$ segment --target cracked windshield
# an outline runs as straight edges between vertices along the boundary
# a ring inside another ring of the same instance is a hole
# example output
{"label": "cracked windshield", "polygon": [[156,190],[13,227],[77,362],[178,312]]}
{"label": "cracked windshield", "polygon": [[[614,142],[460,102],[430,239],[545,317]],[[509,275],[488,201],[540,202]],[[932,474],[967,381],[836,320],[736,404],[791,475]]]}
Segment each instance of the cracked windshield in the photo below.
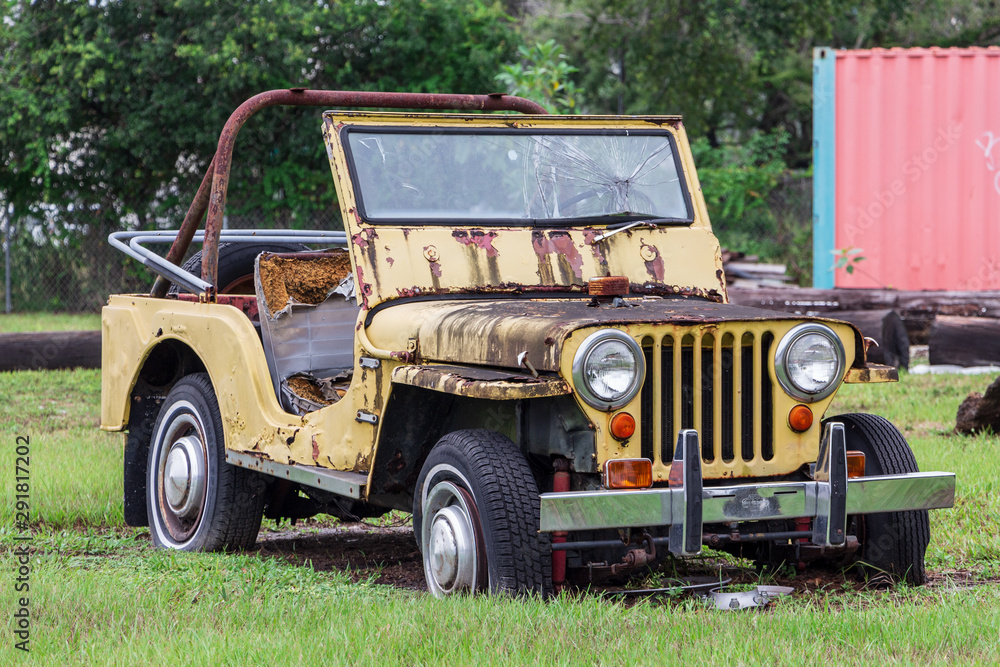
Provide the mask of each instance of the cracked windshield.
{"label": "cracked windshield", "polygon": [[554,133],[490,130],[473,133],[466,131],[402,132],[391,130],[349,129],[348,146],[358,189],[360,209],[367,220],[388,222],[423,221],[531,222],[559,220],[609,223],[645,219],[668,223],[690,222],[691,216],[673,145],[667,133],[604,132]]}

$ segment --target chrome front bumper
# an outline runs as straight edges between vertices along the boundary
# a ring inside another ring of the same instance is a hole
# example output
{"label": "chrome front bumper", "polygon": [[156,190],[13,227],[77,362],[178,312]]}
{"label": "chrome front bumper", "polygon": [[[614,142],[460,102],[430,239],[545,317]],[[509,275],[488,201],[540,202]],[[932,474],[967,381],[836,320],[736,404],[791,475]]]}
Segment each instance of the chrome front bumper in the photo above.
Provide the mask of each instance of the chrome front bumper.
{"label": "chrome front bumper", "polygon": [[894,511],[946,508],[954,505],[955,477],[953,473],[934,472],[847,479],[845,427],[839,423],[830,423],[824,434],[813,480],[704,488],[702,484],[700,449],[696,430],[685,430],[680,433],[674,459],[682,465],[683,483],[676,487],[645,490],[541,493],[541,531],[568,531],[628,527],[671,526],[669,550],[678,555],[695,555],[701,551],[703,524],[770,520],[808,517],[813,519],[813,543],[822,546],[844,545],[847,515]]}

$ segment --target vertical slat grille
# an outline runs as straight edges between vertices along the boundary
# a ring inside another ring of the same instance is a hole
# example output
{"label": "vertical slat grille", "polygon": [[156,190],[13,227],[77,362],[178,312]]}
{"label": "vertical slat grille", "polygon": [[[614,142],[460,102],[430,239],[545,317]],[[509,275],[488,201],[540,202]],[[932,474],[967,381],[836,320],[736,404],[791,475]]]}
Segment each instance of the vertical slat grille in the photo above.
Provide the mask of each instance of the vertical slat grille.
{"label": "vertical slat grille", "polygon": [[662,341],[660,382],[662,395],[660,411],[662,440],[661,445],[661,456],[660,460],[668,464],[672,460],[674,452],[674,445],[676,441],[676,431],[674,423],[674,383],[673,372],[674,362],[673,339],[668,337]]}
{"label": "vertical slat grille", "polygon": [[734,376],[733,371],[734,363],[733,342],[734,338],[732,334],[723,335],[721,352],[722,360],[722,371],[721,392],[722,400],[720,420],[720,428],[722,432],[722,458],[725,463],[731,462],[734,458]]}
{"label": "vertical slat grille", "polygon": [[742,347],[741,364],[741,408],[740,412],[741,428],[741,455],[744,461],[752,460],[753,456],[754,412],[754,368],[753,337],[750,333],[745,333],[742,337],[741,343]]}
{"label": "vertical slat grille", "polygon": [[641,394],[641,424],[640,429],[641,457],[653,460],[654,450],[654,411],[653,388],[654,379],[653,364],[654,355],[652,346],[653,342],[652,338],[643,339],[643,351],[647,372],[644,379]]}
{"label": "vertical slat grille", "polygon": [[714,336],[708,335],[703,338],[701,360],[701,422],[698,426],[702,445],[702,456],[705,461],[714,461],[714,402],[713,398],[714,366]]}
{"label": "vertical slat grille", "polygon": [[760,417],[762,422],[760,450],[762,456],[766,461],[774,458],[774,421],[773,388],[769,373],[767,372],[771,346],[774,340],[774,335],[767,331],[761,338],[761,366],[762,370],[760,387],[761,405]]}
{"label": "vertical slat grille", "polygon": [[[653,459],[657,453],[662,464],[669,465],[680,428],[696,428],[699,432],[704,462],[713,463],[719,456],[724,463],[730,463],[737,457],[747,462],[774,458],[774,410],[773,388],[768,368],[774,337],[769,331],[757,337],[751,332],[725,332],[702,335],[666,335],[659,343],[659,363],[654,365],[656,341],[648,337],[642,342],[648,372],[642,388],[641,403],[642,416],[641,437],[642,456]],[[659,387],[661,402],[658,410],[654,401],[654,387]],[[659,419],[660,444],[657,448],[655,420]]]}

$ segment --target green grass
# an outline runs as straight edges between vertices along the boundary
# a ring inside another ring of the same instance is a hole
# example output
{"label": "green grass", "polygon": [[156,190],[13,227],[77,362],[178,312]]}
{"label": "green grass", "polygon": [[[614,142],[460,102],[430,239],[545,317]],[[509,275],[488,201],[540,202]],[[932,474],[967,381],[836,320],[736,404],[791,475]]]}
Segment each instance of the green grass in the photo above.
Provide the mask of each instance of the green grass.
{"label": "green grass", "polygon": [[11,333],[53,331],[72,331],[101,330],[101,318],[100,313],[81,313],[77,314],[57,313],[12,313],[10,314],[0,314],[0,333]]}
{"label": "green grass", "polygon": [[910,375],[901,372],[901,382],[893,384],[847,385],[841,389],[828,414],[832,415],[850,412],[868,412],[885,416],[897,425],[906,437],[916,456],[920,469],[926,471],[948,471],[956,473],[956,504],[953,509],[931,511],[931,545],[928,551],[928,563],[933,567],[956,567],[1000,574],[1000,476],[1000,437],[989,434],[964,436],[954,432],[956,412],[961,401],[972,391],[983,392],[992,380],[989,376],[932,375]]}
{"label": "green grass", "polygon": [[[245,555],[191,555],[127,548],[114,559],[107,554],[46,553],[35,556],[33,576],[33,657],[66,663],[299,664],[647,664],[671,661],[801,664],[852,663],[994,662],[1000,658],[996,635],[1000,622],[1000,592],[995,586],[969,590],[946,586],[933,590],[901,589],[886,593],[821,593],[783,601],[765,612],[718,612],[693,599],[665,606],[646,602],[630,607],[591,596],[565,596],[551,603],[481,597],[436,600],[427,595],[366,584],[351,584],[342,576]],[[14,607],[13,593],[6,587],[0,597],[5,609]]]}
{"label": "green grass", "polygon": [[831,413],[865,411],[883,414],[898,424],[912,443],[922,470],[950,470],[958,472],[957,508],[932,512],[932,540],[928,564],[937,574],[955,572],[955,584],[857,593],[838,586],[788,598],[762,612],[717,612],[695,599],[630,605],[586,595],[564,596],[552,602],[475,597],[438,601],[425,594],[349,580],[345,573],[319,571],[260,555],[179,554],[151,549],[147,531],[124,528],[121,519],[121,435],[98,432],[99,371],[0,373],[0,439],[7,471],[2,482],[6,500],[0,508],[0,569],[12,573],[17,533],[11,529],[13,446],[16,435],[30,435],[34,531],[31,581],[32,653],[26,657],[13,650],[11,634],[17,595],[8,577],[0,588],[0,607],[4,612],[0,664],[19,662],[54,664],[246,664],[644,664],[680,661],[749,664],[829,664],[997,663],[1000,659],[1000,584],[963,587],[968,575],[1000,579],[1000,495],[996,485],[1000,439],[995,436],[964,437],[950,434],[957,406],[970,390],[983,391],[990,378],[953,376],[904,376],[898,385],[844,386]]}
{"label": "green grass", "polygon": [[[122,435],[99,431],[100,390],[100,371],[92,370],[71,371],[32,371],[0,373],[0,434],[9,470],[13,470],[13,447],[17,436],[29,437],[31,452],[32,516],[39,524],[54,528],[73,526],[122,527]],[[6,501],[0,508],[0,524],[9,525],[12,521],[12,504]],[[12,497],[13,474],[6,474],[0,482],[6,499]]]}

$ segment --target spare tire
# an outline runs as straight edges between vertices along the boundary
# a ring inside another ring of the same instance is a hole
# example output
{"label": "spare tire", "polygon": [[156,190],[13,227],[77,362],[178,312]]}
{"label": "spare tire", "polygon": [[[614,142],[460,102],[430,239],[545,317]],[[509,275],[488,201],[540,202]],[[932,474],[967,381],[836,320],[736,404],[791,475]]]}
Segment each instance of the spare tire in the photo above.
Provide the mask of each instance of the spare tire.
{"label": "spare tire", "polygon": [[[224,243],[219,245],[217,288],[217,294],[255,294],[253,278],[255,258],[263,252],[281,253],[286,252],[301,252],[310,250],[306,245],[294,243]],[[181,268],[201,278],[203,251],[198,251],[185,262]],[[177,284],[171,286],[170,293],[175,294],[179,292]]]}

